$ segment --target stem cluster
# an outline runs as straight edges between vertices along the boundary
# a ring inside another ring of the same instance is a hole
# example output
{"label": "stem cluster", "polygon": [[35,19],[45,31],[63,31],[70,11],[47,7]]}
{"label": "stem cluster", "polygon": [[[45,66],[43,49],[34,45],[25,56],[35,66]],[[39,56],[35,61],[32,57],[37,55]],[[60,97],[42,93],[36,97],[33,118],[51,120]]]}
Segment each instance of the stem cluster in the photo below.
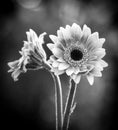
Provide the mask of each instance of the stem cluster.
{"label": "stem cluster", "polygon": [[51,74],[52,76],[54,81],[55,89],[55,104],[56,120],[56,130],[68,130],[70,119],[70,117],[76,106],[76,103],[74,103],[75,96],[76,92],[77,84],[76,85],[72,79],[71,78],[70,83],[69,90],[67,98],[64,113],[63,110],[63,106],[62,91],[61,84],[59,76],[52,73]]}

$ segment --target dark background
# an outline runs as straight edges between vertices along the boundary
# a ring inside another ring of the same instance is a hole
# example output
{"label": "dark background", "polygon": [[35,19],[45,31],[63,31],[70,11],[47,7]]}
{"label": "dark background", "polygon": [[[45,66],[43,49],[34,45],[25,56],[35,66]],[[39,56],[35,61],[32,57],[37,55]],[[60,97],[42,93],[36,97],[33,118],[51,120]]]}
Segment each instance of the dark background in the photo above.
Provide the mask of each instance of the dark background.
{"label": "dark background", "polygon": [[[49,34],[56,34],[56,30],[61,26],[65,26],[67,24],[72,25],[73,21],[81,25],[86,24],[92,29],[92,32],[97,31],[100,33],[100,37],[106,37],[106,42],[104,46],[106,49],[107,54],[104,59],[109,63],[109,67],[104,70],[102,78],[95,79],[95,83],[91,88],[86,79],[82,79],[79,86],[80,86],[77,92],[76,99],[78,104],[72,117],[69,130],[118,130],[118,86],[117,88],[118,80],[118,14],[118,5],[117,1],[113,0],[5,0],[0,2],[0,129],[13,129],[11,130],[27,129],[40,130],[38,129],[47,130],[55,130],[54,97],[54,89],[53,82],[49,73],[45,70],[33,71],[29,71],[25,74],[21,74],[19,81],[14,82],[9,73],[7,73],[8,69],[7,62],[17,60],[20,56],[18,52],[23,45],[23,40],[26,40],[26,36],[25,32],[31,28],[36,31],[38,35],[43,32],[47,32],[48,34],[45,38],[45,42],[52,42],[48,37]],[[67,93],[68,87],[68,77],[62,74],[61,78],[62,79],[64,104]],[[51,53],[47,48],[45,44],[44,47],[49,57]]]}

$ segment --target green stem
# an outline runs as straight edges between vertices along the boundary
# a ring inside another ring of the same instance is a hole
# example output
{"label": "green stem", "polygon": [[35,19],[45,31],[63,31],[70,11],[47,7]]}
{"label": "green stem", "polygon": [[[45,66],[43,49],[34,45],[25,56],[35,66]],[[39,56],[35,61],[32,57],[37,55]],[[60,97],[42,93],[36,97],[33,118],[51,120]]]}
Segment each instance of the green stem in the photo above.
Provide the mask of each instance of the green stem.
{"label": "green stem", "polygon": [[77,84],[75,84],[73,80],[70,80],[70,85],[68,95],[66,102],[64,114],[63,130],[68,130],[69,123],[70,121],[70,117],[74,109],[76,104],[74,104],[74,100],[77,86]]}
{"label": "green stem", "polygon": [[62,91],[61,84],[59,76],[55,75],[56,74],[51,73],[52,76],[54,81],[55,87],[55,105],[56,119],[56,130],[62,130],[63,120],[63,106],[62,95]]}

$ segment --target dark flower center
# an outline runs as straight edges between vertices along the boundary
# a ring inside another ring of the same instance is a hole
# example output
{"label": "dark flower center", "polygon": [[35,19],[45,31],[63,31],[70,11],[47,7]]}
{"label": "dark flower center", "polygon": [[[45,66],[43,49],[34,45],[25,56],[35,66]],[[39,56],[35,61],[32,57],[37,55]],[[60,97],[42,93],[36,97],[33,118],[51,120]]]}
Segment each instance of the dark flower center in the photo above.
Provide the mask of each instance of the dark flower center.
{"label": "dark flower center", "polygon": [[79,49],[75,49],[71,51],[70,55],[71,57],[74,61],[78,61],[82,59],[83,58],[83,54]]}

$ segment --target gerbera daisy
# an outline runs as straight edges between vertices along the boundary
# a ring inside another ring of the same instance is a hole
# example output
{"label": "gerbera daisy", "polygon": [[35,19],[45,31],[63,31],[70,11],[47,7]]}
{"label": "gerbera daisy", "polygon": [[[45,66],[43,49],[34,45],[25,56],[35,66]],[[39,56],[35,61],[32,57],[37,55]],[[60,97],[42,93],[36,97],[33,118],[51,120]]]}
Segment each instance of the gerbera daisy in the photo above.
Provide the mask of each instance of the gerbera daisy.
{"label": "gerbera daisy", "polygon": [[7,72],[12,72],[12,76],[15,81],[19,80],[18,79],[18,75],[19,77],[20,73],[24,73],[29,69],[39,69],[45,66],[43,65],[48,63],[46,63],[46,54],[42,46],[42,45],[44,42],[44,35],[46,35],[45,31],[44,33],[43,33],[38,37],[36,33],[31,29],[30,28],[29,32],[26,32],[27,36],[27,41],[24,41],[24,45],[19,53],[21,54],[21,58],[15,61],[7,63],[10,68],[11,69]]}
{"label": "gerbera daisy", "polygon": [[84,24],[83,29],[79,28],[81,27],[75,23],[71,26],[67,25],[65,28],[61,27],[60,28],[57,32],[57,36],[51,35],[50,36],[51,40],[55,43],[53,44],[51,43],[47,44],[48,48],[52,51],[53,55],[50,57],[49,62],[50,63],[52,67],[52,72],[53,70],[55,74],[60,74],[58,75],[65,73],[69,76],[74,80],[76,84],[78,84],[82,75],[85,75],[87,78],[90,84],[92,85],[94,81],[94,76],[101,77],[102,75],[101,70],[102,72],[103,68],[108,66],[108,64],[104,61],[101,59],[106,55],[104,47],[103,49],[102,47],[105,40],[104,38],[99,38],[98,32],[91,33],[91,29],[85,25]]}

